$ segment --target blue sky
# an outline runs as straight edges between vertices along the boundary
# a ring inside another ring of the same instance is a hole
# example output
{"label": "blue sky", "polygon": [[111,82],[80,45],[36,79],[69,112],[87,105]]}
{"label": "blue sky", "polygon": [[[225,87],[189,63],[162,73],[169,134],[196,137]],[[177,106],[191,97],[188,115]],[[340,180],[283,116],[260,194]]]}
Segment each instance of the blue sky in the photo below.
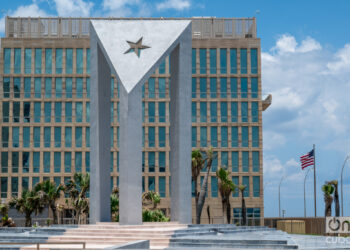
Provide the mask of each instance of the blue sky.
{"label": "blue sky", "polygon": [[[155,1],[143,0],[14,0],[1,3],[0,34],[4,31],[4,15],[17,16],[129,16],[178,17],[205,16],[228,17],[257,17],[258,31],[262,46],[262,73],[263,95],[273,94],[273,105],[263,114],[264,128],[264,152],[265,216],[278,216],[278,184],[281,176],[286,176],[281,188],[282,198],[282,208],[286,210],[286,216],[303,216],[303,182],[305,172],[300,171],[299,156],[312,149],[312,143],[316,144],[317,169],[318,215],[322,215],[324,210],[323,198],[320,187],[327,180],[340,179],[340,170],[346,156],[350,151],[350,137],[349,133],[350,115],[350,33],[350,1],[344,0],[329,1],[323,0],[294,1],[258,0],[253,1],[223,0],[159,0]],[[346,167],[344,174],[344,200],[345,215],[350,215],[350,166]],[[308,215],[313,215],[313,188],[312,173],[310,173],[307,182],[307,207]]]}

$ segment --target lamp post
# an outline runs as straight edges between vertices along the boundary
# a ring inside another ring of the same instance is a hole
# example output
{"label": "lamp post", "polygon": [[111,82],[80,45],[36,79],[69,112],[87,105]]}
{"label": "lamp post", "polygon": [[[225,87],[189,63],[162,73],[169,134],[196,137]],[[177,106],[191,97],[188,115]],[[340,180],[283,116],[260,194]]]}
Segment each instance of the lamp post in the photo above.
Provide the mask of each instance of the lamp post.
{"label": "lamp post", "polygon": [[282,176],[279,184],[279,219],[281,216],[281,204],[280,193],[280,189],[282,181],[285,179],[285,176]]}
{"label": "lamp post", "polygon": [[347,155],[343,164],[341,172],[341,204],[342,216],[343,218],[343,202],[344,204],[343,195],[343,171],[346,163],[349,159],[350,158],[349,155]]}
{"label": "lamp post", "polygon": [[304,179],[304,217],[306,217],[306,193],[305,188],[307,175],[308,175],[311,169],[310,167],[307,171],[307,172]]}

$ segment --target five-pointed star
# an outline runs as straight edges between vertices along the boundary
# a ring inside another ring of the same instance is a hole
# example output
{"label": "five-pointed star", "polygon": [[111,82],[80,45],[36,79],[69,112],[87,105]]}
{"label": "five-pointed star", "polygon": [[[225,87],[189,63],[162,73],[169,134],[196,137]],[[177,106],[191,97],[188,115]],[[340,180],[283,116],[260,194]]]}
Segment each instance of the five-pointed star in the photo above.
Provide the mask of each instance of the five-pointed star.
{"label": "five-pointed star", "polygon": [[139,57],[140,57],[141,51],[141,50],[146,49],[151,47],[144,45],[142,45],[142,41],[143,37],[141,37],[136,43],[128,41],[126,42],[128,43],[130,47],[124,54],[130,53],[131,52],[135,52],[135,54]]}

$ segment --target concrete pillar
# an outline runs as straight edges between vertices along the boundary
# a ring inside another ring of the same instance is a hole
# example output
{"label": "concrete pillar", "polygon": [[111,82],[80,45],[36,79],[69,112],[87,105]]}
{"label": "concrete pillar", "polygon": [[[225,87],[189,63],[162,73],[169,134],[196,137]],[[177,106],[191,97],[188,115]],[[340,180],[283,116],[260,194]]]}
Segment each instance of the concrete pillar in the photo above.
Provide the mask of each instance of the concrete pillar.
{"label": "concrete pillar", "polygon": [[90,223],[94,224],[98,222],[107,222],[111,220],[110,203],[110,144],[111,146],[110,139],[110,104],[110,83],[111,73],[109,65],[97,41],[96,35],[92,33],[90,42],[91,54],[91,77],[90,126],[90,138],[91,142],[90,151],[91,167],[90,190]]}
{"label": "concrete pillar", "polygon": [[191,25],[181,35],[179,43],[171,53],[171,77],[170,90],[171,94],[170,99],[170,149],[171,147],[170,158],[171,188],[171,220],[190,224],[192,223],[192,207],[191,184],[191,50],[192,46]]}
{"label": "concrete pillar", "polygon": [[142,85],[138,84],[129,94],[125,89],[121,83],[120,88],[120,107],[119,111],[120,117],[120,140],[119,144],[120,156],[120,197],[119,201],[120,217],[120,224],[129,225],[135,225],[142,224]]}

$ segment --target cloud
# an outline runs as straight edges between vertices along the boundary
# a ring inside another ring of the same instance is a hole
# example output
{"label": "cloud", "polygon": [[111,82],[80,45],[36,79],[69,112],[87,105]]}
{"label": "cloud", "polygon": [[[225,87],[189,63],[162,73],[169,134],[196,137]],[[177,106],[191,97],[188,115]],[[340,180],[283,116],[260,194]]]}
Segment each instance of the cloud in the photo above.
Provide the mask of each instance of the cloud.
{"label": "cloud", "polygon": [[132,16],[136,17],[139,16],[145,17],[146,16],[150,16],[151,14],[151,10],[152,8],[150,2],[149,2],[142,0],[103,0],[102,5],[103,10],[107,16],[125,17]]}
{"label": "cloud", "polygon": [[184,9],[189,9],[191,6],[191,2],[188,0],[167,0],[163,2],[157,4],[156,7],[158,11],[162,11],[172,9],[179,11],[186,10]]}
{"label": "cloud", "polygon": [[303,53],[322,49],[321,45],[317,41],[310,37],[308,37],[304,40],[302,42],[299,46],[295,38],[295,37],[288,34],[284,34],[277,40],[276,45],[272,50],[275,51],[280,54],[289,53]]}
{"label": "cloud", "polygon": [[59,16],[68,17],[86,17],[90,16],[91,11],[94,5],[93,2],[89,1],[79,0],[52,0],[56,6],[56,10]]}
{"label": "cloud", "polygon": [[4,33],[5,31],[5,17],[6,15],[16,17],[38,17],[36,16],[45,17],[49,15],[37,5],[39,4],[33,3],[29,5],[22,5],[17,8],[18,9],[13,10],[9,10],[0,20],[0,33]]}

